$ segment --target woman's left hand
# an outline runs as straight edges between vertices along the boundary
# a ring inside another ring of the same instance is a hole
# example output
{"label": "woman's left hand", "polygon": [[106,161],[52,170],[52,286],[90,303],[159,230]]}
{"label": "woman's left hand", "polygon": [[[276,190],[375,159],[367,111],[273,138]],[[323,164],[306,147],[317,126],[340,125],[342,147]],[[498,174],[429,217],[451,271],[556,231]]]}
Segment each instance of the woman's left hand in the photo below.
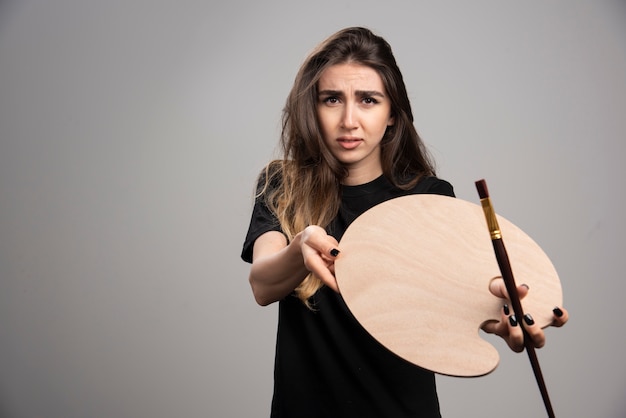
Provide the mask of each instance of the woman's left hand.
{"label": "woman's left hand", "polygon": [[[489,288],[492,294],[506,300],[501,313],[501,320],[498,322],[489,322],[483,325],[483,331],[502,337],[513,351],[520,352],[524,350],[524,336],[522,326],[526,330],[535,348],[540,348],[544,346],[546,338],[543,329],[537,325],[530,314],[526,313],[523,318],[516,318],[512,308],[508,302],[508,294],[503,279],[495,279],[491,283]],[[553,308],[553,319],[552,326],[561,327],[568,321],[568,313],[564,308],[558,307]],[[517,287],[520,300],[528,294],[529,290],[528,285],[521,285]]]}

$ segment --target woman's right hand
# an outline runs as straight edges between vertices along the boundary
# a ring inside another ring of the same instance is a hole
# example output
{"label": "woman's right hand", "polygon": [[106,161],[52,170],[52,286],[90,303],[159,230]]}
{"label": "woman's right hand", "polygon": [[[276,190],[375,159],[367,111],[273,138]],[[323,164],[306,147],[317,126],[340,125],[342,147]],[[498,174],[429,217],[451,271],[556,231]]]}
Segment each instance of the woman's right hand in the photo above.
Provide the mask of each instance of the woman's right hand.
{"label": "woman's right hand", "polygon": [[338,291],[338,287],[334,274],[334,261],[338,253],[336,239],[326,233],[324,229],[318,226],[310,226],[295,236],[293,240],[289,243],[284,235],[277,231],[268,231],[256,239],[253,249],[253,260],[250,272],[249,280],[255,299],[260,305],[264,306],[283,299],[295,289],[309,273],[312,273],[331,289]]}
{"label": "woman's right hand", "polygon": [[337,292],[339,291],[334,272],[334,263],[336,258],[339,253],[338,246],[338,242],[334,237],[330,235],[320,226],[312,225],[304,229],[300,234],[300,247],[305,267],[324,283],[327,286]]}

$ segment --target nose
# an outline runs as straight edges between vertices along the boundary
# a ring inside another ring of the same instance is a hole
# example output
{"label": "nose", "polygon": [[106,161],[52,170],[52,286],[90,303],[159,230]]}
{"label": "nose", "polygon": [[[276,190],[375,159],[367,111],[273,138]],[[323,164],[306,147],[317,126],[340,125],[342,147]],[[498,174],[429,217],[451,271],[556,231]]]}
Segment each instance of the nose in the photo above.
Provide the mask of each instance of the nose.
{"label": "nose", "polygon": [[357,118],[356,111],[352,103],[347,103],[344,108],[342,120],[342,128],[351,130],[357,128]]}

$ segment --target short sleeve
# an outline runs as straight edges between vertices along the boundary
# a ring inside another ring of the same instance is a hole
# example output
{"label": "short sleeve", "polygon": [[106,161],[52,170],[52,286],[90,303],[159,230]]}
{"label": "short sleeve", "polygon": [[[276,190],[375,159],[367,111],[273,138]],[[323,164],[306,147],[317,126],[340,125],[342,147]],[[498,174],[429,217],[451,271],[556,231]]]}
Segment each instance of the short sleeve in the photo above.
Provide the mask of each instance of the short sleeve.
{"label": "short sleeve", "polygon": [[258,237],[267,232],[272,231],[276,231],[281,232],[280,224],[277,218],[271,210],[267,206],[264,201],[263,197],[257,197],[254,206],[249,227],[243,246],[241,257],[245,262],[252,263],[252,252],[254,243]]}

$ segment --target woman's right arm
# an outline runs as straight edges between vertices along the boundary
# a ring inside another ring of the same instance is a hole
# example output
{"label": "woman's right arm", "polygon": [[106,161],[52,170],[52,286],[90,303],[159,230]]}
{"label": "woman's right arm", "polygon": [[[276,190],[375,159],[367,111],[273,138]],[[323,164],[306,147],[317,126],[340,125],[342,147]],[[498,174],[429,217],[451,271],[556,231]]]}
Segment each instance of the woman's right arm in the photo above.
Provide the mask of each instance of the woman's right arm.
{"label": "woman's right arm", "polygon": [[282,299],[289,295],[311,271],[328,286],[337,292],[337,286],[334,275],[334,259],[337,253],[331,250],[336,249],[338,244],[335,238],[327,234],[323,228],[316,226],[310,226],[295,236],[291,242],[287,243],[286,237],[281,233],[276,231],[268,231],[256,239],[253,248],[252,264],[249,279],[255,299],[259,305],[265,306]]}

